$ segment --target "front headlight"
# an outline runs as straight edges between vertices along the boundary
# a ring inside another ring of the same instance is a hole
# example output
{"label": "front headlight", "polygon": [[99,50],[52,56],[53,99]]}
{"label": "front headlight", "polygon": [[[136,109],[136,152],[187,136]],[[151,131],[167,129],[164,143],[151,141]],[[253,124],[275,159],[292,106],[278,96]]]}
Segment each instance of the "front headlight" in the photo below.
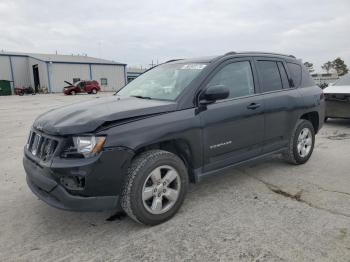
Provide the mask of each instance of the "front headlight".
{"label": "front headlight", "polygon": [[105,141],[105,137],[103,136],[76,136],[78,137],[73,137],[74,149],[75,149],[77,153],[84,155],[85,158],[93,156],[100,152]]}

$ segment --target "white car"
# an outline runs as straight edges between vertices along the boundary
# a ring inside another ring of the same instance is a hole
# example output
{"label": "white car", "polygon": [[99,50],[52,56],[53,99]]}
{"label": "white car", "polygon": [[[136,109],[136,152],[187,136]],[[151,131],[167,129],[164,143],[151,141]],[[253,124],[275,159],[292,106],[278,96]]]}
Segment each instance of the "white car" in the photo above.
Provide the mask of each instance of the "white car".
{"label": "white car", "polygon": [[338,80],[331,86],[328,87],[323,90],[325,95],[326,103],[326,107],[325,122],[329,118],[350,118],[350,74],[346,74]]}

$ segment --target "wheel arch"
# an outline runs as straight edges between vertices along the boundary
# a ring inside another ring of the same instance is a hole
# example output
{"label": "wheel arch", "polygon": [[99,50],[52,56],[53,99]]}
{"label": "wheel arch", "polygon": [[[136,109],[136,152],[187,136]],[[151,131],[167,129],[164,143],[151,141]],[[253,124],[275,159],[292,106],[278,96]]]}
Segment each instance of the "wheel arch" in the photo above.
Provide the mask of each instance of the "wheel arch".
{"label": "wheel arch", "polygon": [[154,143],[146,145],[144,145],[141,147],[136,149],[135,152],[134,158],[141,153],[150,150],[154,149],[158,149],[170,152],[178,156],[184,163],[188,171],[189,179],[191,183],[195,183],[196,182],[194,172],[194,168],[193,163],[194,159],[193,156],[193,152],[189,143],[184,139],[173,139],[171,140],[167,140]]}
{"label": "wheel arch", "polygon": [[310,121],[312,124],[316,135],[317,131],[318,133],[319,127],[319,115],[317,111],[313,111],[311,112],[305,113],[302,115],[301,115],[300,119],[304,119]]}

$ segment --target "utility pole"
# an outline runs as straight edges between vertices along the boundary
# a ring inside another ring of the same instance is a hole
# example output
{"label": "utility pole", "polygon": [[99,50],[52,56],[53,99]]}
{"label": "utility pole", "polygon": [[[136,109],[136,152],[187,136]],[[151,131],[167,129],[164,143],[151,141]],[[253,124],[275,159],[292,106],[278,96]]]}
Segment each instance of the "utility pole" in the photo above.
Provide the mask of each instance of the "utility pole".
{"label": "utility pole", "polygon": [[99,58],[101,58],[101,52],[102,44],[102,40],[98,41],[98,48]]}

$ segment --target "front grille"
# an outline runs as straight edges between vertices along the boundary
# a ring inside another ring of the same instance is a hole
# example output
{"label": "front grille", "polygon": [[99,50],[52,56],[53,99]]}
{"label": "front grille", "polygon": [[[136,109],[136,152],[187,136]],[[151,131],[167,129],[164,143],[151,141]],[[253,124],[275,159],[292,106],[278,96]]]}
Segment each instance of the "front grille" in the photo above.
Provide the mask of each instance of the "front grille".
{"label": "front grille", "polygon": [[27,145],[26,145],[28,150],[33,156],[37,157],[42,160],[45,161],[49,160],[53,155],[57,147],[58,143],[58,141],[42,134],[34,131],[31,131],[28,140]]}

